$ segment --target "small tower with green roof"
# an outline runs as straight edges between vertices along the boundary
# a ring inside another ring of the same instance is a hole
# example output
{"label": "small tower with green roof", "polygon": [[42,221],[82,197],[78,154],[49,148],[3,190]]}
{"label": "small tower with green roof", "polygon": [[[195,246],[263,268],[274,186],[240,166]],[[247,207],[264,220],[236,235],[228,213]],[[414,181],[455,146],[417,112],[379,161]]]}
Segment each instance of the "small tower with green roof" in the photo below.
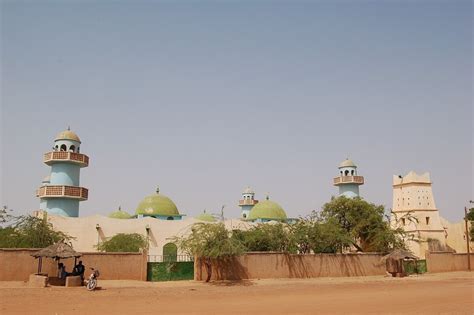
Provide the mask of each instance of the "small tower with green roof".
{"label": "small tower with green roof", "polygon": [[345,159],[339,166],[339,176],[334,178],[333,181],[334,185],[339,187],[339,196],[344,196],[348,198],[352,198],[359,197],[359,186],[364,184],[364,177],[357,174],[357,167],[353,161],[349,159]]}
{"label": "small tower with green roof", "polygon": [[43,155],[43,162],[47,165],[51,167],[50,175],[44,179],[36,194],[40,199],[40,210],[45,211],[51,214],[68,217],[79,217],[79,203],[88,199],[88,189],[80,186],[80,173],[81,169],[89,166],[89,157],[80,152],[81,141],[77,134],[72,131],[69,128],[56,136],[52,150]]}

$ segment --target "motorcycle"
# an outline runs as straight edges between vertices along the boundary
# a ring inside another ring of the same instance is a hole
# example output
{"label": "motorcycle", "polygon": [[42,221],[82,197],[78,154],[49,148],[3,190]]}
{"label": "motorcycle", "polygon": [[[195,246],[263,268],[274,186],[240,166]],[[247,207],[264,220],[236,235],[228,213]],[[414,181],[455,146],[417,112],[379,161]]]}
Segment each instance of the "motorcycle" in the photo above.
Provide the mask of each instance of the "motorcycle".
{"label": "motorcycle", "polygon": [[99,276],[100,275],[99,270],[95,270],[94,268],[89,268],[93,271],[92,272],[86,282],[86,286],[87,290],[92,291],[96,289],[97,285],[97,279]]}

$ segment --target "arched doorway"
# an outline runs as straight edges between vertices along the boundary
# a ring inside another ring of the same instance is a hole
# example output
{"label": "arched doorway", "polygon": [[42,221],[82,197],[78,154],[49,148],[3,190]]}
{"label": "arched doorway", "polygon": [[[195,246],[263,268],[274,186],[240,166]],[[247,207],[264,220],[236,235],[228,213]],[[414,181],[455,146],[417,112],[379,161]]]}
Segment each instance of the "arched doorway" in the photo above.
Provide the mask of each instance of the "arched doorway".
{"label": "arched doorway", "polygon": [[163,261],[166,262],[176,262],[177,260],[177,246],[173,243],[168,243],[163,246]]}

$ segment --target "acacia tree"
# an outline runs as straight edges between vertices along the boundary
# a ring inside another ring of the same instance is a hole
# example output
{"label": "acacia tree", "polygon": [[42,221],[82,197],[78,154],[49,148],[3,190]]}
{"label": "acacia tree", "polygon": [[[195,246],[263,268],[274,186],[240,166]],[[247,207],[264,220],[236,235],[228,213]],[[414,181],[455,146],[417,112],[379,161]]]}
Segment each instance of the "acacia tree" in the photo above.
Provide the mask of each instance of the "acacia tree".
{"label": "acacia tree", "polygon": [[10,209],[5,205],[1,208],[0,209],[0,224],[5,223],[6,223],[12,219],[13,217],[10,213],[13,211]]}
{"label": "acacia tree", "polygon": [[474,242],[474,208],[470,208],[468,212],[466,217],[468,221],[469,221],[471,226],[470,227],[469,233],[470,235],[470,241],[473,242]]}
{"label": "acacia tree", "polygon": [[40,218],[29,215],[25,216],[16,217],[12,220],[13,224],[0,229],[0,247],[7,248],[43,248],[62,240],[67,241],[73,239],[73,238],[63,232],[54,230],[52,224],[47,221],[46,217]]}
{"label": "acacia tree", "polygon": [[127,234],[123,233],[119,233],[107,240],[100,243],[97,247],[99,251],[108,252],[138,252],[143,249],[147,249],[147,240],[143,235],[136,233]]}
{"label": "acacia tree", "polygon": [[403,240],[404,232],[401,228],[395,229],[391,229],[388,221],[384,219],[385,210],[383,206],[370,203],[360,198],[347,198],[343,196],[336,198],[332,198],[330,202],[324,205],[321,215],[326,222],[333,220],[345,231],[350,239],[351,244],[360,251],[380,251],[385,252],[395,248],[405,248],[405,244]]}
{"label": "acacia tree", "polygon": [[177,237],[173,240],[180,250],[201,260],[204,262],[207,272],[207,277],[206,282],[210,281],[212,274],[212,259],[222,258],[226,259],[235,256],[241,255],[245,250],[245,249],[241,242],[237,238],[231,237],[231,233],[227,231],[223,223],[197,223],[192,226],[190,234],[181,237]]}
{"label": "acacia tree", "polygon": [[276,223],[262,223],[257,225],[246,231],[235,232],[233,237],[238,239],[243,245],[246,251],[271,251],[291,253],[296,253],[298,248],[295,236],[296,231],[303,233],[302,228],[292,228],[287,224],[278,222]]}

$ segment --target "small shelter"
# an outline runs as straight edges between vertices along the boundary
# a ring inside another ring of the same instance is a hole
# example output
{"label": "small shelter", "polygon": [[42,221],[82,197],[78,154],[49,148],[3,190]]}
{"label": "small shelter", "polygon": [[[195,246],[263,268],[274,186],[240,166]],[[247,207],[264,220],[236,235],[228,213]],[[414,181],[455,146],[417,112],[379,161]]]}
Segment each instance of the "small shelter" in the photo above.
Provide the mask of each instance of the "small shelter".
{"label": "small shelter", "polygon": [[[75,251],[72,246],[62,241],[54,244],[40,250],[31,255],[32,256],[39,259],[38,264],[38,274],[42,273],[41,272],[42,266],[42,257],[50,258],[54,259],[58,261],[61,259],[74,258],[75,260],[82,255]],[[76,260],[75,263],[76,265]]]}
{"label": "small shelter", "polygon": [[406,250],[400,249],[395,249],[390,253],[382,257],[381,260],[382,263],[386,263],[387,272],[391,273],[393,277],[398,276],[404,276],[405,274],[403,264],[403,260],[413,260],[416,262],[419,258],[412,253]]}

